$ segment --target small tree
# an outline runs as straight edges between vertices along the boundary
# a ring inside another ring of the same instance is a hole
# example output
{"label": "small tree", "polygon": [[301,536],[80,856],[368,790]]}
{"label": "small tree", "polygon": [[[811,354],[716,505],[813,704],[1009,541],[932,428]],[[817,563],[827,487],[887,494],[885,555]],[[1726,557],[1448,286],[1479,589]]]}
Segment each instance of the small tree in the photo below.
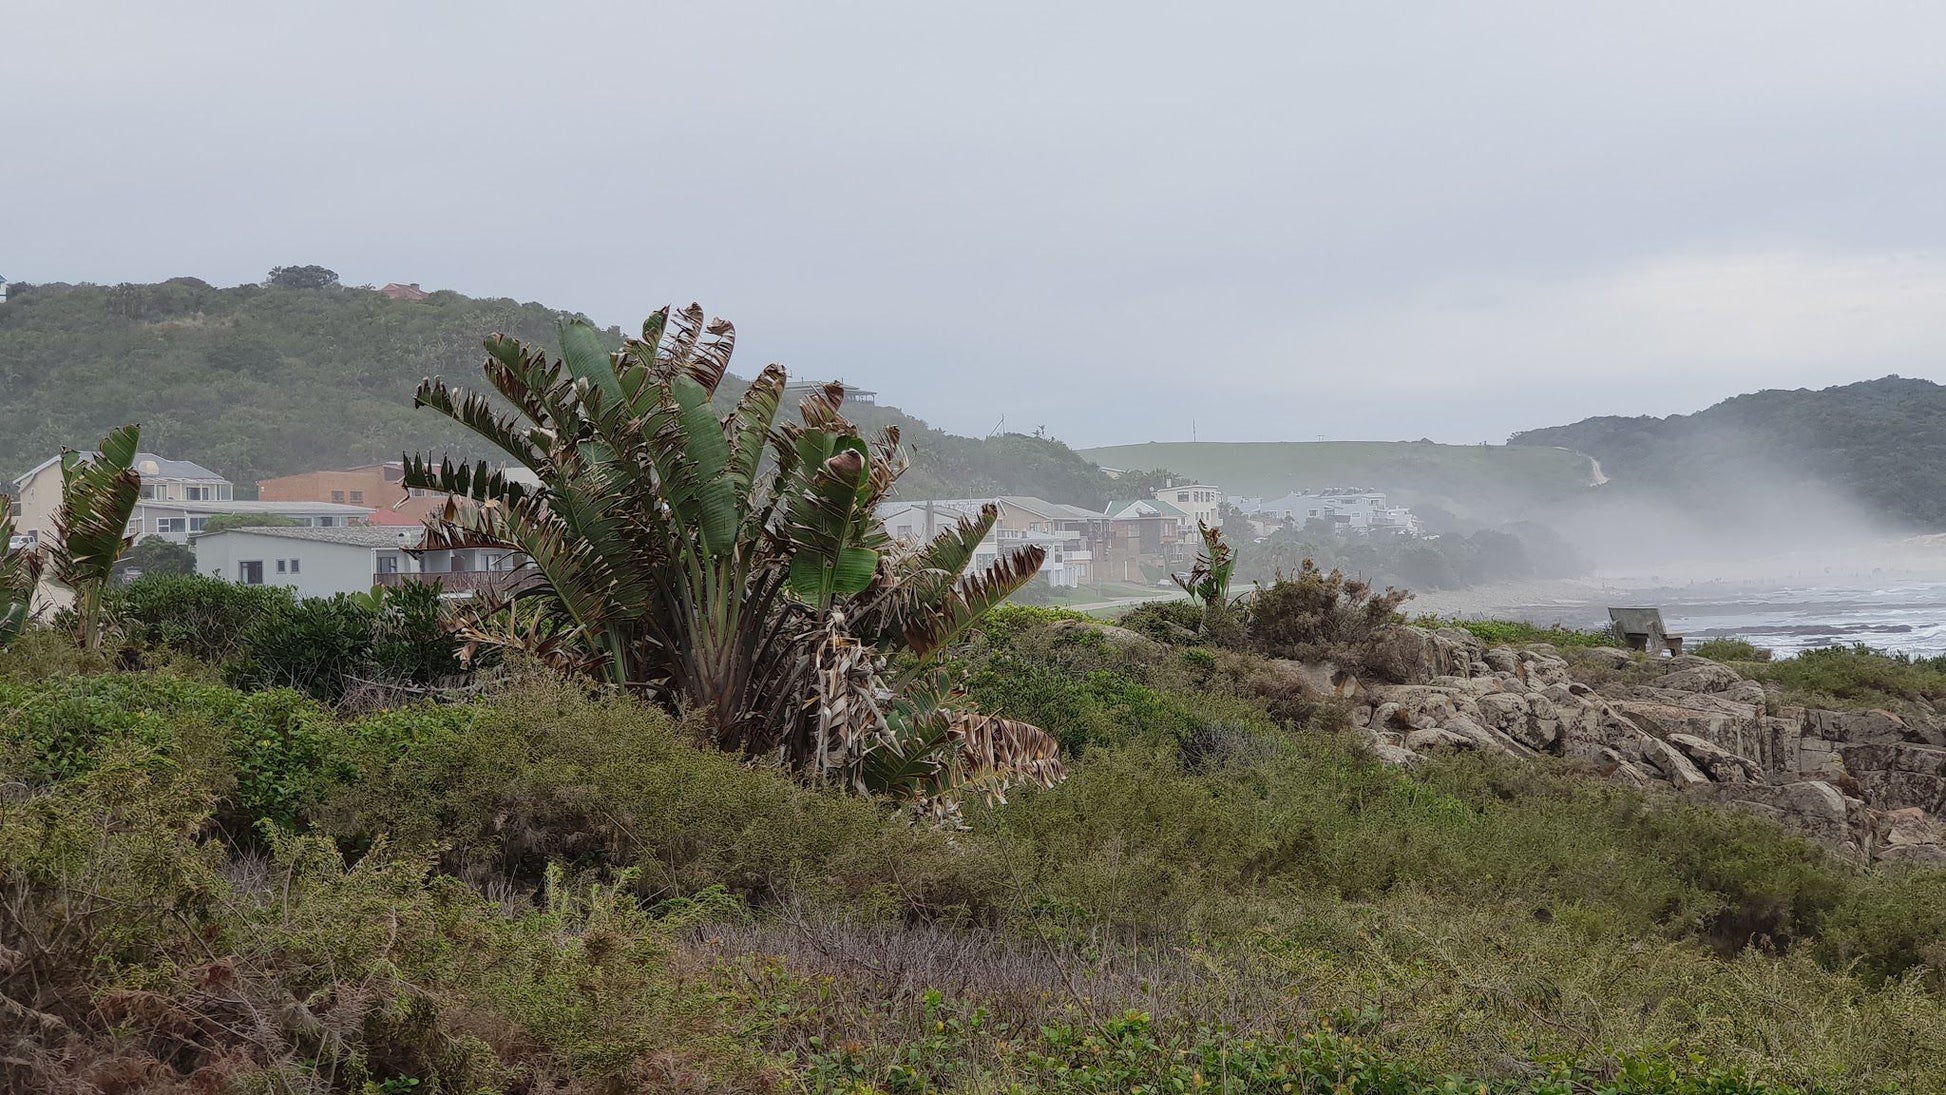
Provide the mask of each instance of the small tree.
{"label": "small tree", "polygon": [[118,560],[134,541],[126,531],[140,496],[141,478],[133,467],[139,443],[139,425],[127,425],[110,433],[91,457],[69,449],[62,453],[63,497],[54,521],[56,538],[49,555],[53,579],[73,593],[77,642],[92,651],[101,645],[104,595],[112,580]]}
{"label": "small tree", "polygon": [[1347,577],[1341,570],[1323,571],[1307,557],[1294,577],[1279,574],[1273,583],[1256,591],[1249,602],[1247,629],[1250,645],[1273,657],[1328,662],[1353,672],[1366,670],[1383,631],[1399,621],[1398,609],[1411,593],[1391,588],[1378,592],[1366,581]]}
{"label": "small tree", "polygon": [[134,571],[143,576],[176,576],[193,574],[196,568],[196,556],[191,548],[154,536],[150,536],[138,542],[123,555],[117,567],[116,576],[118,580],[127,580],[129,572]]}
{"label": "small tree", "polygon": [[1242,637],[1242,630],[1230,592],[1236,561],[1233,549],[1224,541],[1221,529],[1199,522],[1199,529],[1205,545],[1188,575],[1171,575],[1172,580],[1203,608],[1202,632],[1205,638],[1220,645],[1237,645]]}
{"label": "small tree", "polygon": [[278,266],[269,271],[265,281],[265,287],[287,289],[327,289],[339,286],[339,275],[334,271],[318,265]]}

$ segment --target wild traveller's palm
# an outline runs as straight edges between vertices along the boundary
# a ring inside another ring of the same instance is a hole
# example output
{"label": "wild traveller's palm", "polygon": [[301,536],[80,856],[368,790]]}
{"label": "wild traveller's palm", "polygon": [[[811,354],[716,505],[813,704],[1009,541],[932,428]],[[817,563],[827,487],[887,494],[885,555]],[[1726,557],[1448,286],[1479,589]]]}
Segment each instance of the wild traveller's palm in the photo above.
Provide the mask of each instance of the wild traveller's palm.
{"label": "wild traveller's palm", "polygon": [[956,681],[940,656],[989,610],[1036,574],[1044,553],[1024,547],[969,575],[967,566],[996,519],[991,509],[918,547],[893,542],[875,511],[906,466],[893,428],[869,443],[840,413],[843,387],[829,384],[802,400],[797,422],[778,421],[787,374],[767,365],[724,418],[711,407],[734,348],[734,328],[693,306],[656,312],[617,353],[606,352],[596,330],[579,319],[561,324],[558,360],[504,336],[486,340],[485,377],[514,413],[432,378],[422,383],[415,404],[438,410],[487,439],[539,479],[530,487],[488,467],[410,458],[405,484],[456,496],[429,534],[428,546],[487,546],[519,551],[532,565],[503,595],[482,599],[464,633],[470,643],[524,648],[556,664],[642,693],[673,710],[703,716],[722,749],[776,755],[803,771],[861,790],[896,794],[946,809],[967,788],[994,795],[1018,780],[1050,785],[1065,776],[1054,740],[1033,726],[949,707]]}

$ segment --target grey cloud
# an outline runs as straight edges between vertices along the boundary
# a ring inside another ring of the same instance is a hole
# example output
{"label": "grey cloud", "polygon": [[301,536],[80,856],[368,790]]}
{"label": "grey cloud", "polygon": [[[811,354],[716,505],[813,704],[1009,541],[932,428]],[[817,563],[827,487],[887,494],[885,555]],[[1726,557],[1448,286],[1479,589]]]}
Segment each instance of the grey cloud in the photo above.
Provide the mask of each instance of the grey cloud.
{"label": "grey cloud", "polygon": [[[548,302],[626,324],[660,301],[696,299],[739,322],[746,356],[870,384],[921,415],[962,431],[1042,423],[1078,444],[1203,437],[1418,437],[1468,442],[1592,414],[1684,411],[1755,386],[1835,383],[1895,371],[1925,376],[1946,340],[1906,299],[1896,316],[1840,313],[1805,340],[1725,339],[1717,328],[1830,313],[1862,283],[1813,273],[1779,281],[1728,274],[1781,255],[1809,270],[1855,270],[1882,259],[1928,286],[1941,241],[1946,76],[1934,58],[1946,13],[1921,4],[1844,8],[1750,4],[1312,4],[1196,5],[632,4],[38,5],[9,14],[0,143],[9,153],[0,200],[0,273],[31,280],[254,279],[274,263],[321,261],[355,281],[401,280]],[[1702,271],[1713,291],[1613,294],[1672,271]]]}

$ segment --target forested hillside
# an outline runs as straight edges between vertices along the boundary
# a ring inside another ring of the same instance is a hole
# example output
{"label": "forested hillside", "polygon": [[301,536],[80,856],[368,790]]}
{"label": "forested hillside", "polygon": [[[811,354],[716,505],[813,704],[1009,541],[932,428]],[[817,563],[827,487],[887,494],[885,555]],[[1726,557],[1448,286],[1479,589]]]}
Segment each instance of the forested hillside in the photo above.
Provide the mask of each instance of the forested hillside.
{"label": "forested hillside", "polygon": [[[190,276],[155,284],[14,286],[0,313],[0,478],[10,479],[63,447],[87,447],[117,424],[140,422],[146,448],[216,468],[250,493],[257,479],[316,468],[396,458],[404,451],[443,451],[470,458],[489,455],[438,415],[412,409],[412,395],[421,377],[441,374],[474,384],[484,336],[498,331],[552,347],[557,318],[575,314],[536,303],[435,292],[423,300],[391,300],[375,290],[327,284],[289,288],[246,285],[222,289]],[[852,408],[862,425],[900,424],[915,464],[902,486],[908,496],[1028,493],[1077,504],[1101,505],[1111,481],[1058,441],[1010,434],[983,441],[946,434],[891,408]]]}
{"label": "forested hillside", "polygon": [[1519,433],[1509,440],[1514,446],[1560,446],[1584,452],[1598,459],[1614,493],[1661,495],[1713,508],[1743,504],[1772,508],[1783,491],[1813,483],[1894,522],[1927,529],[1946,527],[1946,387],[1929,381],[1890,376],[1821,390],[1770,390],[1738,396],[1696,413],[1665,418],[1596,417],[1568,425]]}

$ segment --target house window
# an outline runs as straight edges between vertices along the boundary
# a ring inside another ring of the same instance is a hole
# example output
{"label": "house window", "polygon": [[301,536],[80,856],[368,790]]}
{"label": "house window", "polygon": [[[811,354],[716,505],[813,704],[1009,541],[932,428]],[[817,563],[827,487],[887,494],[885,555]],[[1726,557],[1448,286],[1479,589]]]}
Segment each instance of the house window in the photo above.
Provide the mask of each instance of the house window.
{"label": "house window", "polygon": [[262,561],[240,561],[238,565],[239,571],[238,581],[242,584],[249,585],[264,585],[264,565]]}
{"label": "house window", "polygon": [[175,518],[156,518],[156,533],[182,533],[190,530],[188,519],[179,517]]}
{"label": "house window", "polygon": [[330,492],[332,502],[341,504],[345,502],[345,492],[342,490],[334,490]]}
{"label": "house window", "polygon": [[329,516],[324,516],[316,519],[315,523],[315,527],[335,527],[337,523],[337,518]]}
{"label": "house window", "polygon": [[200,532],[204,530],[209,518],[205,516],[188,517],[188,530],[192,532]]}
{"label": "house window", "polygon": [[376,564],[376,574],[397,574],[400,570],[400,558],[395,555],[378,557]]}
{"label": "house window", "polygon": [[289,573],[296,574],[300,573],[300,564],[301,560],[295,559],[289,560]]}
{"label": "house window", "polygon": [[354,490],[349,492],[349,498],[351,503],[356,504],[362,504],[364,500],[364,492],[361,490]]}
{"label": "house window", "polygon": [[276,571],[281,574],[287,572],[287,562],[281,559],[276,561]]}

